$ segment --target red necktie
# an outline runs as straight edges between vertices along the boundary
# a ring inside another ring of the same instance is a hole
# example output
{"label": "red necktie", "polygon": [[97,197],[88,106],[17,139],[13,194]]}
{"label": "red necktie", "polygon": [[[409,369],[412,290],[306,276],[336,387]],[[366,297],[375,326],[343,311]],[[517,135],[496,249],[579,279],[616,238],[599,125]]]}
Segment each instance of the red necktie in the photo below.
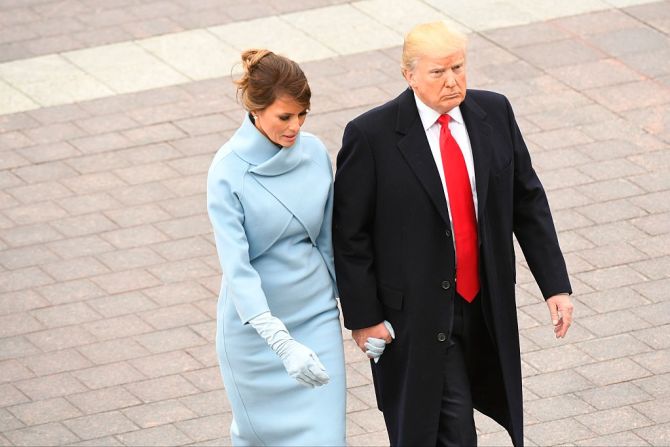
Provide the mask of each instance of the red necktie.
{"label": "red necktie", "polygon": [[445,114],[439,117],[438,122],[441,126],[440,135],[440,148],[448,195],[454,234],[456,257],[456,290],[467,302],[472,302],[480,289],[478,267],[478,254],[477,225],[473,199],[469,176],[461,149],[451,134],[448,125],[451,116]]}

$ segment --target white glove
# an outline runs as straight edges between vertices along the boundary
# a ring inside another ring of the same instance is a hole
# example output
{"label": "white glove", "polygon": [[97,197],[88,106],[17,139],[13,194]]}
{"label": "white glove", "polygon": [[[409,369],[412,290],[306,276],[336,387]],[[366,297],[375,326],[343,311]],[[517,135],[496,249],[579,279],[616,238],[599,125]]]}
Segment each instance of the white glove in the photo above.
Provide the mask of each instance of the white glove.
{"label": "white glove", "polygon": [[[386,343],[384,339],[369,337],[364,345],[367,349],[366,354],[370,358],[376,363],[378,362],[385,349]],[[391,323],[384,319],[384,324],[390,334],[392,339],[395,339],[395,333]]]}
{"label": "white glove", "polygon": [[323,385],[329,382],[329,377],[323,365],[313,351],[304,345],[294,340],[282,322],[268,311],[248,321],[270,347],[281,359],[288,374],[301,384],[312,388]]}

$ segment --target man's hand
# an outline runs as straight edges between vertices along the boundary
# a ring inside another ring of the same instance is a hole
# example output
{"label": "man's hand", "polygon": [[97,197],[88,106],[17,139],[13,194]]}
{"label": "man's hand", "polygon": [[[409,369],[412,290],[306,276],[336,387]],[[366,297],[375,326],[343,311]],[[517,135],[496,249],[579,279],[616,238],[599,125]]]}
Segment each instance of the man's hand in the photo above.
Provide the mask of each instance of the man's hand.
{"label": "man's hand", "polygon": [[352,331],[352,337],[360,349],[365,353],[367,349],[365,345],[369,338],[383,339],[387,344],[391,342],[392,338],[391,334],[383,322],[367,328],[357,329]]}
{"label": "man's hand", "polygon": [[546,302],[549,308],[551,318],[556,338],[563,338],[566,334],[573,320],[573,309],[574,307],[568,294],[558,294],[547,299]]}

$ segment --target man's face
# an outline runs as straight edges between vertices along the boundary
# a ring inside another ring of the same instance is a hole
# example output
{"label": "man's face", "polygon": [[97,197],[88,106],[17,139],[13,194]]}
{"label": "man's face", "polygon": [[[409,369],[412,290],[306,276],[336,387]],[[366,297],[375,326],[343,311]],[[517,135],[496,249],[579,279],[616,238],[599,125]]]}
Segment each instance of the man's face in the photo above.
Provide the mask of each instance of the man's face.
{"label": "man's face", "polygon": [[445,57],[422,56],[416,63],[414,69],[405,71],[404,75],[410,86],[423,103],[442,114],[446,113],[458,105],[465,99],[466,89],[465,50],[458,50]]}

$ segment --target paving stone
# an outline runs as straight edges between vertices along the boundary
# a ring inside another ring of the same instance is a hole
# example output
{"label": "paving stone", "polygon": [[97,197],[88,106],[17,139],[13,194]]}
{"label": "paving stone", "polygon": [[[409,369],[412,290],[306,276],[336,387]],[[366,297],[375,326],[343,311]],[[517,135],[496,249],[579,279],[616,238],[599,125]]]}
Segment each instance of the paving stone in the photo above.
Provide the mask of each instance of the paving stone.
{"label": "paving stone", "polygon": [[645,377],[634,381],[634,383],[648,393],[657,398],[670,396],[670,374],[666,373],[667,374],[661,374],[649,377]]}
{"label": "paving stone", "polygon": [[223,384],[220,371],[218,366],[212,366],[214,367],[187,372],[182,375],[184,377],[202,391],[211,391],[223,388]]}
{"label": "paving stone", "polygon": [[633,357],[633,360],[655,374],[660,374],[670,372],[670,349],[666,349],[662,350],[659,350],[647,353],[639,354]]}
{"label": "paving stone", "polygon": [[184,405],[196,413],[201,416],[207,416],[231,411],[230,406],[225,390],[221,389],[211,391],[199,393],[194,395],[183,397],[178,400],[184,404]]}
{"label": "paving stone", "polygon": [[86,304],[82,302],[58,305],[32,311],[32,315],[43,323],[46,327],[58,327],[79,324],[98,319],[101,317]]}
{"label": "paving stone", "polygon": [[210,268],[199,259],[188,259],[159,265],[148,268],[149,272],[158,278],[164,283],[181,282],[195,279],[212,275],[216,272]]}
{"label": "paving stone", "polygon": [[[94,337],[82,328],[77,326],[65,326],[28,334],[27,337],[32,344],[40,348],[43,352],[47,352],[64,349],[89,343],[94,341]],[[27,351],[25,355],[33,354],[33,352]]]}
{"label": "paving stone", "polygon": [[145,323],[137,315],[126,315],[118,317],[94,321],[84,325],[84,328],[100,340],[106,340],[123,337],[127,337],[148,332],[154,329]]}
{"label": "paving stone", "polygon": [[153,403],[140,405],[124,410],[123,414],[141,428],[148,428],[160,425],[168,424],[197,417],[198,415],[178,401],[174,400],[169,400]]}
{"label": "paving stone", "polygon": [[68,197],[58,201],[59,206],[67,210],[69,214],[74,215],[87,214],[119,207],[121,204],[108,194],[103,192],[96,193],[80,195],[76,197]]}
{"label": "paving stone", "polygon": [[141,225],[136,227],[120,229],[102,234],[103,238],[115,246],[122,249],[142,246],[164,241],[168,239],[163,233],[151,225]]}
{"label": "paving stone", "polygon": [[92,414],[106,412],[112,410],[122,409],[140,404],[140,400],[121,387],[117,386],[75,394],[68,396],[68,400],[81,410],[84,414]]}
{"label": "paving stone", "polygon": [[18,405],[10,408],[11,413],[13,414],[25,424],[31,426],[67,419],[80,416],[81,412],[74,407],[66,400],[62,398],[55,398]]}
{"label": "paving stone", "polygon": [[66,188],[61,184],[57,182],[50,182],[38,183],[27,185],[22,185],[19,181],[13,185],[2,186],[4,190],[23,203],[33,203],[37,201],[56,199],[73,195],[73,192]]}
{"label": "paving stone", "polygon": [[643,78],[639,73],[631,69],[616,58],[602,58],[602,59],[579,63],[572,63],[568,65],[557,67],[550,67],[548,70],[551,74],[562,80],[572,87],[581,91],[592,88],[612,85],[642,80]]}
{"label": "paving stone", "polygon": [[28,397],[11,384],[4,384],[0,386],[0,407],[5,407],[22,403],[31,401]]}
{"label": "paving stone", "polygon": [[33,163],[39,163],[58,160],[66,159],[71,157],[75,157],[81,154],[80,152],[67,142],[60,142],[58,143],[47,143],[43,145],[25,147],[17,151],[21,156]]}
{"label": "paving stone", "polygon": [[48,247],[62,258],[65,259],[70,259],[85,256],[93,255],[110,251],[114,249],[114,246],[100,238],[98,235],[88,235],[90,236],[71,237],[66,240],[59,241],[48,244]]}
{"label": "paving stone", "polygon": [[192,442],[191,439],[173,425],[165,425],[157,427],[135,431],[117,435],[117,437],[124,445],[133,446],[171,446],[184,445]]}
{"label": "paving stone", "polygon": [[130,292],[104,296],[100,298],[88,301],[89,305],[102,315],[108,318],[120,315],[124,315],[151,309],[156,308],[156,304],[139,291],[132,291]]}
{"label": "paving stone", "polygon": [[593,407],[579,398],[573,395],[563,395],[530,401],[525,403],[525,410],[540,422],[550,421],[589,413],[593,411]]}
{"label": "paving stone", "polygon": [[617,432],[634,429],[651,425],[653,422],[640,413],[631,408],[624,407],[615,409],[605,410],[584,415],[577,416],[576,419],[594,432],[602,435]]}
{"label": "paving stone", "polygon": [[131,291],[148,287],[156,286],[159,282],[156,278],[145,271],[140,269],[134,269],[126,271],[111,273],[106,275],[98,276],[93,279],[95,283],[108,293],[115,294]]}
{"label": "paving stone", "polygon": [[588,90],[585,92],[589,97],[615,112],[623,112],[629,110],[664,104],[670,101],[670,89],[659,89],[655,81],[648,80],[642,80],[614,86],[602,87]]}
{"label": "paving stone", "polygon": [[110,436],[101,438],[91,439],[79,442],[72,445],[79,446],[103,447],[116,446],[123,446],[116,438]]}
{"label": "paving stone", "polygon": [[27,267],[29,268],[20,269],[8,272],[0,272],[0,293],[18,291],[25,289],[37,287],[53,283],[54,279],[45,273],[40,269],[36,267]]}
{"label": "paving stone", "polygon": [[104,291],[88,279],[82,279],[73,281],[61,282],[56,284],[44,286],[38,289],[41,295],[45,297],[52,305],[55,305],[90,299],[104,295]]}
{"label": "paving stone", "polygon": [[[4,409],[0,409],[0,432],[5,432],[19,428],[24,427],[24,424],[11,414],[11,413]],[[5,443],[0,443],[0,445],[9,445],[8,441],[3,442]]]}
{"label": "paving stone", "polygon": [[76,147],[82,154],[98,154],[128,147],[132,144],[128,138],[117,132],[111,132],[106,134],[89,136],[79,138],[70,140],[70,143]]}
{"label": "paving stone", "polygon": [[68,237],[73,237],[89,235],[106,231],[114,230],[117,226],[110,220],[101,213],[92,213],[90,214],[66,218],[51,222],[51,224],[59,231]]}
{"label": "paving stone", "polygon": [[[588,205],[578,208],[577,211],[593,221],[597,223],[605,223],[631,219],[645,215],[645,211],[641,208],[633,204],[636,198],[631,199],[621,199],[599,203],[589,203]],[[552,207],[556,206],[552,200]]]}
{"label": "paving stone", "polygon": [[84,391],[85,387],[69,373],[62,373],[48,376],[35,378],[22,381],[17,383],[17,388],[34,401],[47,399],[55,397],[65,396],[74,393]]}
{"label": "paving stone", "polygon": [[117,411],[84,416],[76,419],[72,419],[64,422],[65,425],[82,439],[91,439],[131,431],[138,427],[130,421],[121,413]]}
{"label": "paving stone", "polygon": [[158,377],[166,375],[178,374],[202,368],[202,364],[185,352],[179,351],[174,351],[161,354],[146,356],[130,361],[131,365],[141,372],[147,377],[152,378]]}
{"label": "paving stone", "polygon": [[531,425],[526,428],[526,435],[531,441],[541,445],[554,445],[562,443],[574,443],[580,440],[589,438],[594,436],[594,433],[582,424],[571,418],[558,421],[552,421]]}
{"label": "paving stone", "polygon": [[580,320],[580,323],[593,333],[599,336],[607,336],[649,327],[649,323],[638,317],[632,312],[625,310],[620,310],[586,317]]}
{"label": "paving stone", "polygon": [[81,440],[75,435],[59,423],[50,423],[47,424],[31,427],[4,433],[13,445],[33,446],[38,445],[61,445],[68,444]]}
{"label": "paving stone", "polygon": [[650,348],[645,344],[639,341],[628,333],[621,334],[608,337],[602,337],[592,340],[582,342],[577,344],[578,348],[587,353],[596,360],[608,360],[616,358],[627,357],[637,354],[650,351]]}
{"label": "paving stone", "polygon": [[6,360],[25,355],[33,354],[39,352],[38,348],[23,336],[10,337],[0,338],[0,360]]}
{"label": "paving stone", "polygon": [[670,402],[662,399],[659,399],[641,403],[634,405],[635,409],[656,423],[665,423],[670,422]]}
{"label": "paving stone", "polygon": [[652,373],[631,360],[627,358],[621,358],[576,367],[576,371],[598,386],[604,386],[650,376]]}
{"label": "paving stone", "polygon": [[21,359],[21,363],[31,370],[36,376],[45,376],[70,371],[76,370],[92,366],[91,362],[82,356],[79,352],[74,349],[64,349],[59,351],[25,357]]}
{"label": "paving stone", "polygon": [[171,261],[175,261],[189,258],[202,257],[207,255],[211,255],[215,247],[210,243],[201,237],[196,236],[184,239],[174,240],[164,242],[153,245],[152,249],[159,253],[163,257]]}
{"label": "paving stone", "polygon": [[90,257],[83,257],[64,261],[54,262],[42,265],[42,269],[58,281],[67,281],[89,277],[109,272],[109,269],[94,258]]}
{"label": "paving stone", "polygon": [[666,423],[667,424],[661,424],[641,429],[635,431],[636,434],[648,442],[652,445],[663,445],[667,444],[670,440],[670,424]]}
{"label": "paving stone", "polygon": [[25,314],[9,314],[4,316],[0,316],[0,337],[6,337],[28,333],[43,329],[44,326],[37,320],[30,316]]}
{"label": "paving stone", "polygon": [[621,432],[613,434],[597,437],[577,442],[576,445],[581,446],[631,446],[636,447],[644,445],[648,445],[643,439],[631,432]]}
{"label": "paving stone", "polygon": [[630,199],[633,203],[650,213],[662,213],[670,210],[670,206],[666,203],[669,197],[670,192],[666,191],[657,192],[636,197]]}
{"label": "paving stone", "polygon": [[591,388],[594,385],[571,369],[567,369],[560,371],[545,373],[527,377],[523,381],[524,385],[534,393],[542,397],[550,397],[557,396],[584,390]]}
{"label": "paving stone", "polygon": [[589,37],[589,40],[608,53],[618,57],[628,53],[636,53],[657,50],[668,46],[668,38],[656,30],[645,27],[632,27],[603,33],[595,34]]}
{"label": "paving stone", "polygon": [[34,373],[25,367],[15,359],[11,359],[4,361],[0,362],[0,383],[13,382],[24,379],[33,377]]}
{"label": "paving stone", "polygon": [[623,382],[587,390],[576,393],[580,398],[599,410],[610,409],[619,407],[630,406],[637,403],[649,401],[653,398],[639,387],[629,382]]}
{"label": "paving stone", "polygon": [[646,279],[628,266],[616,266],[602,269],[591,272],[586,272],[574,275],[596,290],[606,290],[618,288],[631,285],[642,282]]}
{"label": "paving stone", "polygon": [[180,375],[174,375],[143,381],[141,382],[137,381],[127,384],[125,388],[145,402],[151,402],[177,398],[198,393],[198,390]]}
{"label": "paving stone", "polygon": [[633,332],[634,336],[654,349],[666,349],[670,347],[670,325],[666,324],[666,325],[651,328]]}
{"label": "paving stone", "polygon": [[[111,363],[141,357],[149,353],[148,351],[132,339],[121,339],[111,340],[87,345],[79,348],[80,352],[93,363],[98,365]],[[144,331],[151,330],[149,328]]]}
{"label": "paving stone", "polygon": [[140,381],[144,376],[126,362],[118,362],[76,371],[73,374],[90,389],[98,389]]}

